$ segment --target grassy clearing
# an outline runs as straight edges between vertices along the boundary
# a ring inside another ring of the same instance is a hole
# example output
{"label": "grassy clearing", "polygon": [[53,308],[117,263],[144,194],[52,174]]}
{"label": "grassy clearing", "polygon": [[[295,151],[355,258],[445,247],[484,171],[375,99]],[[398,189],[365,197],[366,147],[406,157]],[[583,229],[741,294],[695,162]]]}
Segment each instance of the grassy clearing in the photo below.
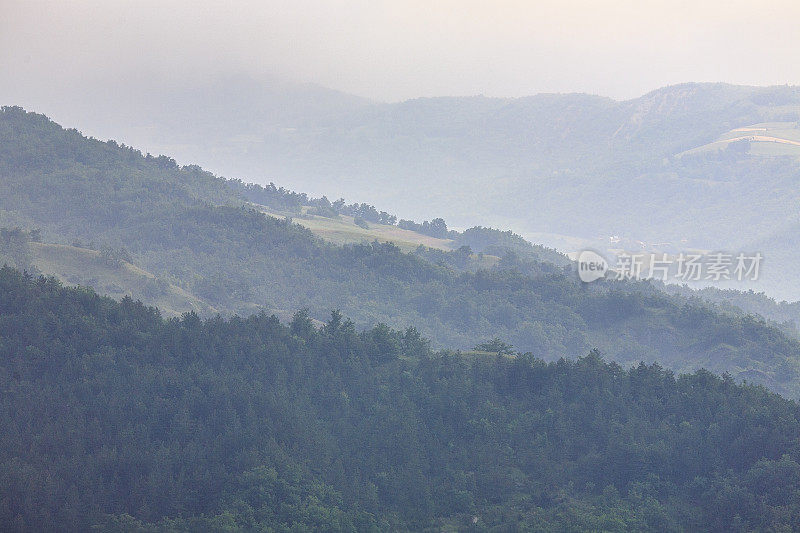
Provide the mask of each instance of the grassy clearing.
{"label": "grassy clearing", "polygon": [[[67,285],[78,285],[91,287],[100,294],[118,299],[127,295],[148,305],[156,306],[165,317],[178,316],[186,312],[194,311],[203,316],[238,314],[244,316],[256,313],[262,310],[275,315],[284,322],[290,322],[295,311],[275,308],[268,308],[253,302],[241,302],[231,308],[225,308],[212,305],[203,299],[180,287],[159,279],[151,273],[133,264],[123,261],[114,264],[104,260],[99,252],[77,247],[56,244],[30,243],[32,262],[43,274],[54,276]],[[312,322],[319,327],[324,323],[312,318]]]}
{"label": "grassy clearing", "polygon": [[787,155],[800,157],[800,125],[795,122],[766,122],[732,129],[720,136],[717,140],[702,146],[684,152],[678,155],[706,153],[725,149],[730,143],[747,139],[750,143],[750,153],[754,155],[767,156]]}
{"label": "grassy clearing", "polygon": [[[415,232],[388,225],[368,223],[368,228],[363,228],[355,224],[353,217],[340,215],[336,218],[329,218],[303,213],[305,214],[291,216],[294,222],[307,228],[320,237],[336,244],[370,243],[374,241],[393,243],[406,252],[414,250],[420,245],[431,248],[449,251],[453,249],[453,241],[449,239],[440,239]],[[286,214],[275,212],[261,205],[251,204],[263,213],[278,218],[285,218]]]}
{"label": "grassy clearing", "polygon": [[103,259],[99,252],[77,247],[54,244],[30,243],[33,263],[44,274],[54,276],[66,284],[75,285],[90,286],[100,293],[117,299],[129,295],[150,305],[157,306],[165,316],[176,316],[192,310],[204,315],[216,313],[216,309],[199,298],[174,285],[158,279],[152,274],[130,263],[123,261],[111,263]]}
{"label": "grassy clearing", "polygon": [[[367,228],[356,225],[353,217],[340,215],[336,218],[331,218],[308,214],[305,207],[301,215],[292,215],[273,211],[261,205],[250,204],[267,215],[277,218],[291,217],[292,221],[307,228],[320,238],[338,245],[380,242],[392,243],[405,252],[412,252],[421,245],[429,248],[450,251],[455,249],[452,239],[441,239],[397,227],[397,226],[369,223]],[[470,257],[472,269],[488,269],[494,266],[500,261],[499,257],[488,254],[473,254]]]}

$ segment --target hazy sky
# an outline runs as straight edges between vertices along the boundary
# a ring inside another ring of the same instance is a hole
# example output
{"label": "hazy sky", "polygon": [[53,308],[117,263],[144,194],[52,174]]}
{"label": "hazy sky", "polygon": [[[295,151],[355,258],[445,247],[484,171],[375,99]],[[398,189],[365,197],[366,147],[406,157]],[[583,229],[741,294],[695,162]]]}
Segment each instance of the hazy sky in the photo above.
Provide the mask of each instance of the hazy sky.
{"label": "hazy sky", "polygon": [[0,99],[41,91],[43,87],[79,89],[81,84],[120,80],[136,84],[220,74],[245,73],[257,78],[270,73],[315,83],[380,100],[393,100],[432,95],[468,95],[517,96],[545,92],[589,92],[621,99],[635,97],[660,86],[687,81],[720,81],[754,85],[800,84],[800,4],[797,0],[585,1],[568,0],[548,1],[335,1],[235,2],[101,1],[45,2],[0,0]]}

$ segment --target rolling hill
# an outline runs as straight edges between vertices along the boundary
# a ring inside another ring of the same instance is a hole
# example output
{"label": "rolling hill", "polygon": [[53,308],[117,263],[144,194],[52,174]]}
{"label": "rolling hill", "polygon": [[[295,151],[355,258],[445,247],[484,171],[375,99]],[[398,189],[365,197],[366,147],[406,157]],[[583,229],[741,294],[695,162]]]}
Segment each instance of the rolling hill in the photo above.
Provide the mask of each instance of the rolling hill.
{"label": "rolling hill", "polygon": [[[151,94],[126,98],[124,86],[115,98],[97,98],[62,113],[72,122],[103,138],[111,137],[227,175],[263,184],[273,181],[320,196],[378,204],[405,218],[421,220],[433,213],[461,229],[479,224],[511,229],[521,235],[567,252],[589,247],[607,251],[610,236],[648,243],[667,243],[688,248],[754,252],[750,247],[767,241],[777,228],[794,222],[799,202],[797,182],[800,171],[795,140],[800,111],[800,89],[791,86],[750,87],[721,84],[688,84],[666,87],[625,102],[585,94],[544,94],[521,98],[454,97],[417,99],[396,103],[372,102],[322,88],[273,80],[264,83],[233,76],[194,87],[154,88]],[[774,260],[759,282],[741,287],[765,290],[778,299],[800,299],[800,275],[794,274],[779,245],[757,250]],[[749,143],[749,150],[738,149],[732,138],[756,138],[742,129],[767,127],[773,133]]]}
{"label": "rolling hill", "polygon": [[[74,130],[65,130],[43,116],[7,107],[0,114],[0,174],[4,188],[0,197],[0,220],[37,231],[35,240],[52,245],[89,244],[111,258],[122,259],[224,313],[246,316],[262,311],[308,309],[310,317],[321,320],[339,308],[363,328],[382,323],[401,329],[415,327],[437,347],[468,348],[498,336],[522,350],[549,360],[580,356],[597,347],[610,359],[625,365],[655,361],[675,371],[691,371],[700,367],[761,383],[792,397],[800,392],[800,343],[759,317],[721,312],[700,302],[668,295],[648,284],[605,282],[583,285],[566,259],[507,232],[477,228],[452,234],[438,223],[419,226],[453,239],[454,251],[418,247],[410,254],[387,242],[339,245],[327,242],[300,225],[259,212],[242,195],[236,183],[221,179],[195,166],[179,166],[170,158],[146,156],[126,146],[85,138]],[[479,249],[501,259],[482,265]],[[539,254],[553,254],[555,264]],[[295,198],[284,191],[281,199]]]}

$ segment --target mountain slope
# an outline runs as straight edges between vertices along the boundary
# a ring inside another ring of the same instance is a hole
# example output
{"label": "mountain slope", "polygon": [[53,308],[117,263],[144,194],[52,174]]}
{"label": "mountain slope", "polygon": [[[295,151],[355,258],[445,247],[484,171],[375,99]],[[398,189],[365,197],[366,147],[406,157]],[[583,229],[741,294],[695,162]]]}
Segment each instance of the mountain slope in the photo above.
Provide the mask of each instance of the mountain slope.
{"label": "mountain slope", "polygon": [[[773,228],[792,221],[799,204],[797,184],[800,166],[793,150],[775,150],[775,143],[753,142],[750,150],[698,150],[734,130],[759,124],[781,122],[793,129],[800,119],[800,89],[791,86],[750,87],[721,84],[688,84],[666,87],[626,102],[582,94],[542,95],[512,99],[476,97],[425,98],[392,104],[370,102],[319,88],[233,78],[186,89],[188,105],[174,98],[180,89],[156,89],[145,99],[132,98],[96,103],[70,116],[76,124],[106,124],[102,130],[157,153],[167,153],[185,162],[195,162],[218,173],[258,182],[278,181],[295,189],[382,205],[405,218],[422,219],[434,212],[459,228],[480,224],[513,229],[524,236],[536,234],[546,244],[605,249],[612,234],[647,243],[669,243],[689,249],[721,249],[739,251],[770,236]],[[782,246],[757,251],[781,259],[753,288],[767,290],[777,298],[800,299],[800,275],[783,273],[792,266],[780,257]],[[109,130],[110,123],[127,125],[120,130]]]}
{"label": "mountain slope", "polygon": [[156,306],[167,316],[174,316],[193,311],[203,315],[208,315],[217,312],[212,306],[177,286],[160,279],[128,262],[117,258],[107,257],[101,252],[70,246],[53,244],[31,243],[31,263],[43,272],[53,275],[62,281],[74,285],[97,287],[105,294],[118,299],[128,294],[138,300],[144,299]]}
{"label": "mountain slope", "polygon": [[[625,364],[656,361],[679,372],[702,367],[759,382],[792,397],[800,391],[800,345],[763,320],[745,316],[731,317],[641,285],[597,282],[585,287],[569,267],[536,261],[536,252],[507,234],[502,239],[517,242],[519,253],[505,255],[492,269],[472,271],[463,267],[471,256],[466,249],[405,254],[391,244],[336,246],[321,240],[303,227],[256,212],[234,193],[229,184],[195,167],[179,167],[167,158],[148,158],[128,148],[88,139],[20,109],[5,109],[0,115],[0,169],[4,190],[0,197],[0,220],[22,221],[29,229],[40,228],[44,243],[95,242],[100,249],[123,250],[133,264],[199,298],[221,312],[249,315],[258,310],[309,308],[310,316],[323,320],[332,309],[341,309],[363,327],[383,322],[397,328],[416,327],[436,345],[467,349],[497,336],[542,358],[577,357],[598,346],[608,358]],[[460,236],[481,247],[499,237],[478,229]]]}
{"label": "mountain slope", "polygon": [[202,321],[194,314],[165,322],[154,310],[127,299],[117,303],[84,289],[64,289],[55,280],[35,279],[6,268],[0,269],[0,478],[0,520],[8,530],[216,531],[223,530],[280,530],[371,531],[400,530],[673,531],[792,530],[800,519],[800,410],[796,404],[755,386],[740,386],[704,371],[677,377],[657,366],[640,365],[627,371],[605,362],[594,352],[574,362],[546,363],[530,356],[465,358],[449,352],[431,353],[414,329],[400,332],[381,326],[359,333],[338,313],[317,330],[301,312],[287,326],[268,316]]}

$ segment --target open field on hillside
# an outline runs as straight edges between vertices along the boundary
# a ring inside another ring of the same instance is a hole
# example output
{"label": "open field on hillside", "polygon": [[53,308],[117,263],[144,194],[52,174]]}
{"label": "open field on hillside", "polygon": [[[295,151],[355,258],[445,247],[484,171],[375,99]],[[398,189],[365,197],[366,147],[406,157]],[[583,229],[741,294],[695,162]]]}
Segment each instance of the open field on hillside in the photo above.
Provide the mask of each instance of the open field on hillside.
{"label": "open field on hillside", "polygon": [[[302,214],[294,216],[274,211],[262,205],[256,204],[250,204],[266,215],[277,218],[291,217],[292,221],[306,228],[319,237],[327,241],[338,245],[371,243],[375,241],[392,243],[406,253],[414,251],[421,245],[428,248],[445,251],[453,251],[455,247],[453,240],[433,237],[395,226],[373,223],[369,223],[367,228],[356,225],[352,216],[339,215],[335,218],[331,218],[308,214],[305,206]],[[494,267],[501,259],[494,255],[473,253],[470,257],[469,269],[486,269]]]}
{"label": "open field on hillside", "polygon": [[[295,311],[264,307],[252,302],[245,303],[234,308],[219,308],[211,305],[203,299],[180,287],[160,279],[149,272],[133,264],[124,261],[112,262],[105,260],[98,251],[66,245],[37,243],[30,243],[32,263],[45,275],[52,275],[66,284],[91,287],[100,294],[118,299],[127,295],[148,305],[158,307],[165,317],[179,316],[185,312],[194,311],[203,316],[239,314],[245,316],[264,310],[269,314],[274,314],[282,321],[289,322]],[[312,322],[319,327],[324,323],[312,318]]]}
{"label": "open field on hillside", "polygon": [[750,153],[754,155],[772,156],[785,155],[800,156],[800,126],[795,122],[768,122],[735,128],[720,136],[717,140],[702,146],[684,152],[680,155],[710,152],[724,149],[734,142],[747,140],[750,144]]}
{"label": "open field on hillside", "polygon": [[[336,218],[330,218],[308,214],[304,212],[301,216],[291,216],[294,222],[307,228],[320,237],[336,244],[370,243],[376,240],[380,242],[391,242],[407,253],[421,245],[431,248],[449,251],[453,249],[452,240],[436,238],[394,226],[372,223],[368,223],[369,228],[363,228],[355,224],[353,217],[340,215]],[[275,212],[264,206],[256,204],[251,204],[265,214],[277,218],[285,218],[286,214]]]}
{"label": "open field on hillside", "polygon": [[112,262],[105,260],[98,251],[64,245],[36,243],[30,243],[33,263],[44,274],[53,276],[70,285],[90,286],[100,293],[118,299],[128,295],[158,307],[165,316],[175,316],[192,310],[204,314],[215,313],[215,309],[205,302],[177,286],[156,278],[153,274],[125,261]]}

